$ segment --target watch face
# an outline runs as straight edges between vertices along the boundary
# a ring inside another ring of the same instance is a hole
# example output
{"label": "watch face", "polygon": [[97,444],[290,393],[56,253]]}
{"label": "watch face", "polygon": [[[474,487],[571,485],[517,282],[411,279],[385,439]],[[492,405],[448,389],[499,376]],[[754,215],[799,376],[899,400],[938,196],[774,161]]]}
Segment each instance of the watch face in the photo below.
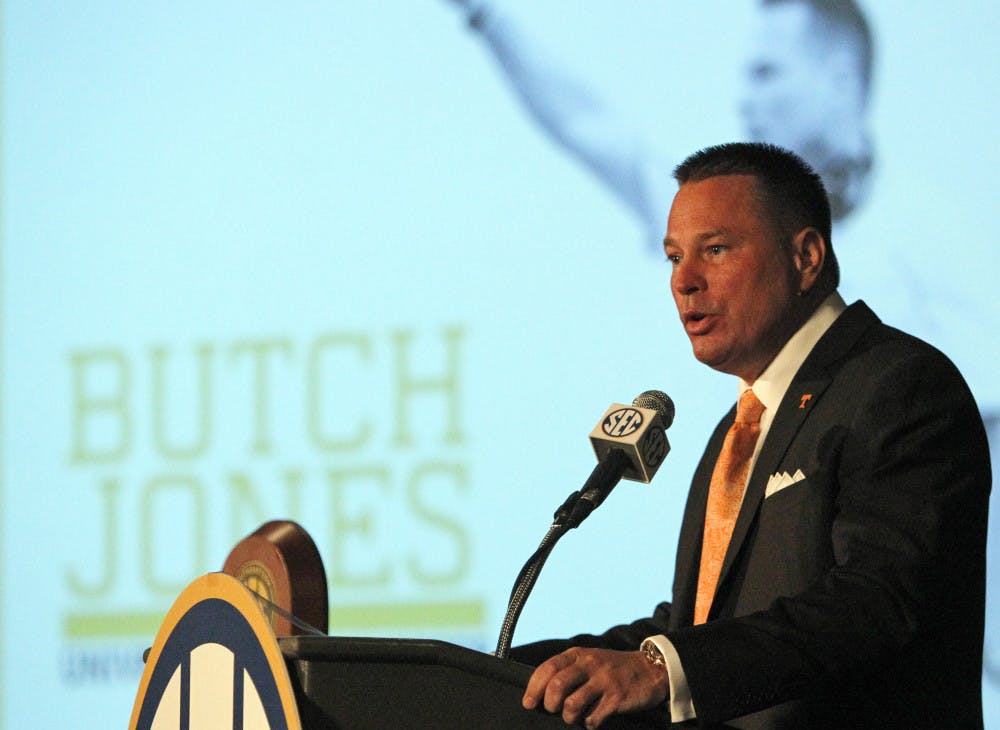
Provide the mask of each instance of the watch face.
{"label": "watch face", "polygon": [[647,640],[643,642],[640,648],[645,658],[651,663],[657,666],[665,666],[665,659],[657,646],[652,642]]}

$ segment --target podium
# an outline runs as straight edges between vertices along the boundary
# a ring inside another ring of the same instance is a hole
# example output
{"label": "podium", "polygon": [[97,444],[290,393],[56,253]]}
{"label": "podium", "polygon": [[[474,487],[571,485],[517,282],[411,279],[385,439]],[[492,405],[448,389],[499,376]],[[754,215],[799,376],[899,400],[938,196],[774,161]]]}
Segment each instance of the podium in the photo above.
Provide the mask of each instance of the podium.
{"label": "podium", "polygon": [[[168,614],[151,648],[129,725],[132,730],[200,730],[228,728],[251,730],[386,730],[412,728],[498,730],[566,727],[558,716],[522,708],[521,698],[532,670],[530,666],[441,641],[417,639],[350,638],[312,635],[275,636],[255,594],[233,577],[220,573],[202,576],[180,595]],[[614,730],[666,727],[663,712],[612,718],[602,727]]]}
{"label": "podium", "polygon": [[[415,728],[497,730],[567,727],[558,716],[522,709],[521,697],[533,667],[439,641],[412,639],[391,639],[296,636],[277,639],[287,664],[304,729],[390,730],[396,728]],[[663,713],[613,718],[601,727],[611,729],[663,728],[668,724]]]}
{"label": "podium", "polygon": [[[521,699],[533,667],[445,642],[420,639],[349,638],[326,636],[326,586],[318,556],[308,536],[294,523],[270,522],[237,546],[225,572],[203,575],[185,589],[170,608],[151,647],[131,715],[129,730],[385,730],[413,728],[496,730],[567,727],[558,716],[522,708]],[[602,726],[611,730],[663,728],[668,724],[662,711],[613,718]],[[311,625],[290,612],[297,605],[303,613],[316,614]]]}

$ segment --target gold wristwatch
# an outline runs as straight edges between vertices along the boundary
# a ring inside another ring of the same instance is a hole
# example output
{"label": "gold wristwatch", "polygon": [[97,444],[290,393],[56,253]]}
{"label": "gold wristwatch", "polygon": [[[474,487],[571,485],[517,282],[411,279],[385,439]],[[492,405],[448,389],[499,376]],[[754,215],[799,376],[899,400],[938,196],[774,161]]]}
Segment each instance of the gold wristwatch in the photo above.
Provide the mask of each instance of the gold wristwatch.
{"label": "gold wristwatch", "polygon": [[652,640],[647,638],[641,643],[640,650],[645,659],[652,665],[666,670],[666,660],[658,646]]}

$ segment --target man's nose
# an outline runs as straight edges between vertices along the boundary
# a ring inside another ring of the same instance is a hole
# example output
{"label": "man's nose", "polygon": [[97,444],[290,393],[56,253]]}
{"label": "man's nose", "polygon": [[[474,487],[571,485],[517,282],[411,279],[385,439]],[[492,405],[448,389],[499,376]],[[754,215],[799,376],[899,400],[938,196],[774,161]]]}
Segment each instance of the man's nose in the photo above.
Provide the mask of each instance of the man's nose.
{"label": "man's nose", "polygon": [[704,289],[704,278],[697,265],[693,262],[682,261],[674,265],[671,278],[671,285],[675,292],[680,295],[688,295]]}

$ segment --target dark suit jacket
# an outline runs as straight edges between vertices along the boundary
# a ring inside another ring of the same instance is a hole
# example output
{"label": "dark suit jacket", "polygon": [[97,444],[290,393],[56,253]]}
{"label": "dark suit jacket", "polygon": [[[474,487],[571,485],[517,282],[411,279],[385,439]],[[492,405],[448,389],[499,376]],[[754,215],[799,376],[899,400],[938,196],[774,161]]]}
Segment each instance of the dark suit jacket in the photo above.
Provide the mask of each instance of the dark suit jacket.
{"label": "dark suit jacket", "polygon": [[[663,633],[673,642],[684,666],[699,721],[749,728],[982,728],[981,679],[985,581],[985,541],[991,472],[984,428],[972,396],[953,364],[931,346],[885,325],[860,301],[847,309],[815,346],[794,378],[776,414],[749,482],[707,624],[692,626],[703,525],[710,475],[736,408],[721,420],[694,475],[682,523],[671,604],[660,604],[652,617],[614,628],[604,634],[518,647],[511,656],[534,663],[570,645],[635,649],[645,636]],[[769,475],[801,470],[806,478],[765,498]]]}

